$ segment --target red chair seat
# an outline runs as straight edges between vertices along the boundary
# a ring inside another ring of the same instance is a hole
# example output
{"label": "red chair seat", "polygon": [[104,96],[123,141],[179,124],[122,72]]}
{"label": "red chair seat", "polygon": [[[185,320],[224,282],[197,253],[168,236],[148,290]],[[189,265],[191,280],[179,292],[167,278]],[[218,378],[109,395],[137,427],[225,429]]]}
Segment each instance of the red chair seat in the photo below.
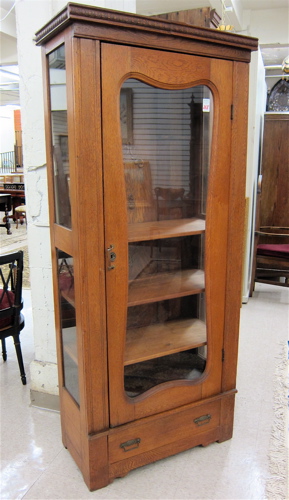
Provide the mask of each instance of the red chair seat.
{"label": "red chair seat", "polygon": [[257,247],[257,254],[259,255],[276,257],[285,258],[289,259],[289,244],[259,244]]}
{"label": "red chair seat", "polygon": [[64,272],[59,275],[59,286],[61,291],[66,292],[70,290],[73,286],[74,285],[74,281],[73,276],[71,276],[68,272]]}
{"label": "red chair seat", "polygon": [[[12,291],[8,291],[4,294],[2,299],[3,289],[0,289],[0,310],[5,310],[3,309],[10,308],[14,303],[15,296]],[[10,325],[12,319],[11,315],[7,317],[0,319],[0,329],[4,328]]]}

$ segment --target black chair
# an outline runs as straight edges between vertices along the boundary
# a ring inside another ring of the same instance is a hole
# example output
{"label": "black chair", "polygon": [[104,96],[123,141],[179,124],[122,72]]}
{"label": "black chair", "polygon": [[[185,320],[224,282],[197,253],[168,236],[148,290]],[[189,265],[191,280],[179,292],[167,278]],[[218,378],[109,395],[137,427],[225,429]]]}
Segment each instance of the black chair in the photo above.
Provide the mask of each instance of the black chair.
{"label": "black chair", "polygon": [[21,347],[19,338],[21,330],[24,328],[24,317],[21,311],[23,307],[22,296],[23,255],[23,251],[17,251],[17,252],[0,256],[0,335],[2,346],[2,354],[4,362],[7,360],[6,342],[6,338],[12,336],[13,338],[19,366],[22,383],[26,386],[26,377],[24,369]]}

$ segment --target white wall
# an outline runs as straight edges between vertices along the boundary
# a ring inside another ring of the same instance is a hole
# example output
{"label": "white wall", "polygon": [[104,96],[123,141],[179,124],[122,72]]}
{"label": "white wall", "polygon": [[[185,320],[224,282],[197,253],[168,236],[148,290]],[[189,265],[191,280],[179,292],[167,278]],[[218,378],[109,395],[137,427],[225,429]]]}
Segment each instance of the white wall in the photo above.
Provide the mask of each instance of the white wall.
{"label": "white wall", "polygon": [[2,20],[0,23],[0,41],[1,53],[0,58],[1,64],[13,64],[17,63],[17,50],[16,31],[14,19],[12,15],[7,15],[7,11],[1,8],[1,0],[0,2],[0,19]]}
{"label": "white wall", "polygon": [[250,11],[250,34],[259,39],[259,43],[263,45],[270,44],[282,44],[289,45],[289,4],[287,8],[279,8]]}
{"label": "white wall", "polygon": [[0,137],[0,153],[14,151],[15,138],[14,125],[14,110],[19,108],[19,106],[0,106],[0,128],[1,132]]}
{"label": "white wall", "polygon": [[[16,4],[16,20],[18,47],[18,56],[20,80],[20,94],[23,135],[23,148],[25,171],[26,198],[28,222],[28,241],[30,268],[32,303],[34,329],[35,359],[30,365],[32,391],[57,395],[58,391],[54,316],[52,288],[50,245],[45,148],[41,48],[36,46],[33,40],[36,31],[42,27],[53,16],[67,4],[66,0],[23,0]],[[78,0],[78,3],[135,12],[135,0]]]}
{"label": "white wall", "polygon": [[[253,253],[253,240],[255,224],[255,209],[257,181],[260,157],[260,149],[262,148],[263,122],[266,109],[267,87],[265,77],[265,70],[261,54],[259,53],[252,53],[252,60],[250,68],[249,108],[248,125],[247,175],[246,187],[247,209],[248,217],[246,223],[246,230],[247,228],[244,255],[243,284],[243,294],[242,299],[243,303],[248,302],[251,276]],[[247,10],[243,12],[243,33],[258,38],[261,45],[289,45],[289,6],[287,8],[276,8],[251,11]]]}

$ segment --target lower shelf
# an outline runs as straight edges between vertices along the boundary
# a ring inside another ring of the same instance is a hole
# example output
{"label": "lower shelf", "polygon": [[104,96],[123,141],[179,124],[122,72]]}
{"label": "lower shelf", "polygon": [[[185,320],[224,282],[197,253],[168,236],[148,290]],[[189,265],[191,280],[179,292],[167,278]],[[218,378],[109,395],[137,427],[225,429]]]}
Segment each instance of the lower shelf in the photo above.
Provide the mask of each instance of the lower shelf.
{"label": "lower shelf", "polygon": [[62,330],[63,346],[64,351],[66,352],[69,357],[73,360],[76,365],[78,365],[77,345],[76,342],[76,328],[74,327],[69,327],[71,328],[66,328]]}
{"label": "lower shelf", "polygon": [[186,319],[184,320],[168,321],[162,324],[155,324],[140,328],[132,328],[127,331],[127,335],[124,364],[125,366],[183,351],[206,345],[206,326],[204,322],[198,319]]}

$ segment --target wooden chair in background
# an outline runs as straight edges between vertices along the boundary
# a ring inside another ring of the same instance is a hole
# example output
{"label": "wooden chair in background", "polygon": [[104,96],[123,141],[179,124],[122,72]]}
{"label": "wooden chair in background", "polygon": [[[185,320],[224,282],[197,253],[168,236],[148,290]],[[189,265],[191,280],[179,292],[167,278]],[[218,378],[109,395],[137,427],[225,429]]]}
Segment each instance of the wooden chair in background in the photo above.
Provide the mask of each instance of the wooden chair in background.
{"label": "wooden chair in background", "polygon": [[256,215],[256,224],[254,248],[252,271],[250,294],[252,296],[255,286],[255,282],[266,283],[285,287],[289,287],[289,227],[273,226],[260,226],[260,206],[261,192],[262,176],[260,176],[258,184]]}
{"label": "wooden chair in background", "polygon": [[0,256],[0,336],[2,347],[2,356],[5,363],[7,359],[6,342],[6,338],[13,337],[17,357],[20,371],[20,374],[23,385],[26,385],[26,379],[20,342],[20,333],[24,327],[24,317],[21,311],[23,307],[22,294],[23,257],[23,251],[18,251],[13,253]]}
{"label": "wooden chair in background", "polygon": [[157,220],[166,219],[180,219],[184,217],[184,210],[185,204],[184,199],[185,189],[181,188],[170,188],[156,187],[154,190],[156,195],[157,205]]}

